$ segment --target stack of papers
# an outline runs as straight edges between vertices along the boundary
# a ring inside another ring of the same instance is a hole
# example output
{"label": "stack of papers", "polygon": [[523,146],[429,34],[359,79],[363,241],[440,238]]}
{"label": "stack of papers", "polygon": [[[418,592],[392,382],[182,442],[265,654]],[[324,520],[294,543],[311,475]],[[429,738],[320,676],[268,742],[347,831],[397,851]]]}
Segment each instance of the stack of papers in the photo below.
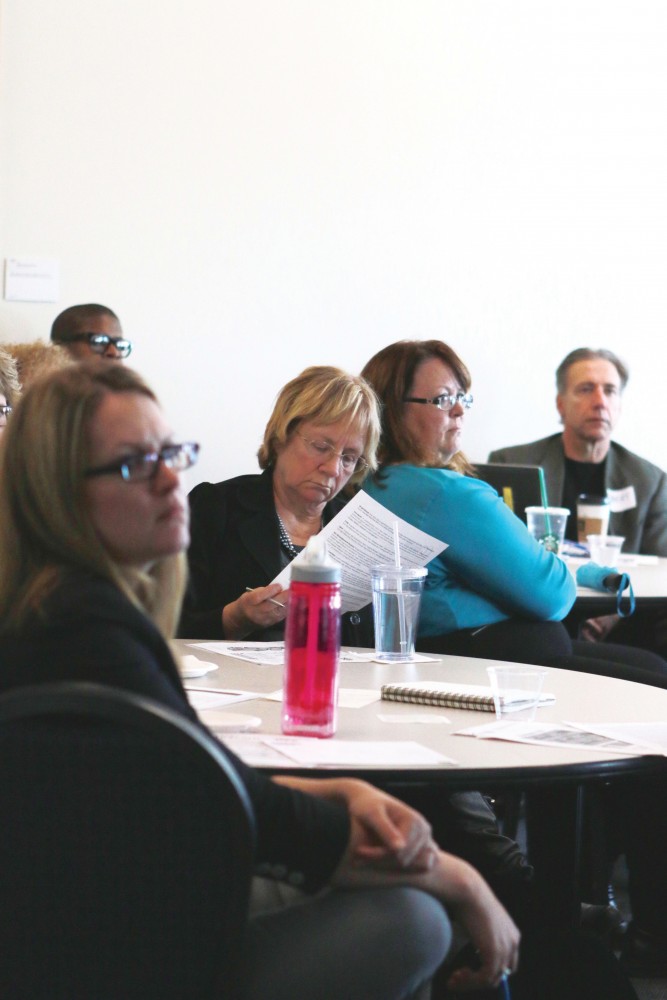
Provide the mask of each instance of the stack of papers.
{"label": "stack of papers", "polygon": [[501,720],[493,723],[471,727],[458,731],[457,735],[471,736],[484,739],[494,739],[571,749],[594,750],[620,754],[625,756],[642,755],[667,755],[667,723],[558,723],[516,722]]}
{"label": "stack of papers", "polygon": [[413,741],[365,741],[333,739],[319,739],[302,737],[238,734],[226,734],[223,738],[225,744],[247,763],[254,766],[275,767],[311,767],[316,768],[361,767],[440,767],[444,765],[457,766],[454,760]]}

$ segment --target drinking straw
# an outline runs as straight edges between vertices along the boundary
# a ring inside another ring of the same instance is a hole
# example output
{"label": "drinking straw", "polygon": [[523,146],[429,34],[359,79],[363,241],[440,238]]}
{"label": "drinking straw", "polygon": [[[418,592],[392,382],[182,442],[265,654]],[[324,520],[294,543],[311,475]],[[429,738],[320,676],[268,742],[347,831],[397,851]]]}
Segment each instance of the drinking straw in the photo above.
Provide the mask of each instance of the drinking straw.
{"label": "drinking straw", "polygon": [[540,484],[540,490],[542,505],[545,511],[545,523],[547,535],[551,535],[552,531],[551,529],[550,518],[548,511],[548,502],[544,472],[540,466],[539,482]]}
{"label": "drinking straw", "polygon": [[394,557],[394,562],[396,569],[400,568],[400,549],[399,526],[398,522],[396,519],[393,523],[393,535]]}
{"label": "drinking straw", "polygon": [[402,587],[402,580],[400,574],[401,561],[400,552],[399,525],[396,519],[393,524],[394,559],[395,567],[397,571],[397,597],[399,624],[399,632],[400,650],[402,654],[407,653],[406,628],[404,599]]}

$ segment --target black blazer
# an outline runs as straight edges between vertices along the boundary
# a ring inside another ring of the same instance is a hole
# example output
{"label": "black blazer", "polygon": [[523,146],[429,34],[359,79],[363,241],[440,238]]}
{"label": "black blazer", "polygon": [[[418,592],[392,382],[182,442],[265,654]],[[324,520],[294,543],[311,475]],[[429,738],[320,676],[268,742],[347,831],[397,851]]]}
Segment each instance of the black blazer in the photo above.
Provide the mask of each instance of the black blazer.
{"label": "black blazer", "polygon": [[[188,701],[170,650],[156,626],[109,581],[71,572],[39,613],[32,617],[18,633],[0,633],[0,691],[62,680],[106,684],[152,698],[197,722],[198,718]],[[258,839],[257,850],[258,872],[288,880],[307,889],[318,889],[326,882],[344,854],[350,832],[346,809],[338,804],[282,787],[248,766],[221,744],[246,786],[257,820]]]}
{"label": "black blazer", "polygon": [[[222,610],[224,606],[240,597],[246,587],[267,586],[285,566],[280,541],[279,527],[273,496],[271,469],[259,475],[246,475],[216,484],[201,483],[190,492],[191,541],[188,553],[190,579],[178,632],[181,638],[223,639]],[[347,645],[372,647],[374,643],[371,604],[360,611],[344,614],[342,622],[342,642]],[[282,639],[285,625],[280,623],[275,627],[255,632],[247,638],[267,640]],[[330,521],[347,502],[340,496],[332,499],[324,508],[324,523]]]}

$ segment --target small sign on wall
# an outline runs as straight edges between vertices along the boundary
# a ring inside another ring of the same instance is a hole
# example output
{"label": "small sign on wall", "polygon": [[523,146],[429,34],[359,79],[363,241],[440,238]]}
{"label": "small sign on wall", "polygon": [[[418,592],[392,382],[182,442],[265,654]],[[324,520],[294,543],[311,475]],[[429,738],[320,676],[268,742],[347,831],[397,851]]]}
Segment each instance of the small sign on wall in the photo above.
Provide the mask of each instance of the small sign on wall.
{"label": "small sign on wall", "polygon": [[8,301],[37,302],[56,302],[59,298],[59,262],[54,259],[32,258],[8,258],[5,262],[5,275],[4,298]]}

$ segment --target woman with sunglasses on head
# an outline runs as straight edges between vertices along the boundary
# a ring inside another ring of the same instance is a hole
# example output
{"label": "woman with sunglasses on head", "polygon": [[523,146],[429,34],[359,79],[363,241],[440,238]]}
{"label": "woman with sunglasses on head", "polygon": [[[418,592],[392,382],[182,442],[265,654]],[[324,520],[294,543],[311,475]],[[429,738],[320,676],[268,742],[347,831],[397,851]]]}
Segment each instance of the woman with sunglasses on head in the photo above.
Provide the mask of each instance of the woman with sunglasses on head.
{"label": "woman with sunglasses on head", "polygon": [[[184,549],[188,542],[188,511],[178,474],[197,460],[197,445],[176,443],[154,395],[137,374],[121,366],[74,365],[36,381],[22,398],[0,449],[0,691],[61,680],[107,684],[151,697],[196,722],[167,643],[179,609],[184,577]],[[258,828],[257,863],[287,882],[298,883],[310,894],[298,905],[250,917],[248,928],[248,1000],[278,1000],[316,996],[329,1000],[355,996],[391,1000],[413,996],[441,962],[451,940],[444,902],[462,919],[481,954],[481,968],[456,972],[450,982],[457,987],[494,985],[518,963],[518,932],[481,877],[468,864],[435,848],[424,819],[402,803],[358,780],[270,779],[242,763],[223,747],[237,770],[253,805]]]}
{"label": "woman with sunglasses on head", "polygon": [[[268,640],[283,638],[286,594],[272,580],[344,505],[343,486],[360,481],[368,469],[373,470],[380,429],[378,408],[374,393],[362,379],[330,366],[316,366],[308,368],[281,389],[265,430],[258,457],[262,473],[237,477],[217,484],[201,483],[190,494],[192,540],[188,551],[190,581],[178,634],[186,638],[252,638]],[[342,643],[359,646],[373,646],[371,606],[342,616]]]}

